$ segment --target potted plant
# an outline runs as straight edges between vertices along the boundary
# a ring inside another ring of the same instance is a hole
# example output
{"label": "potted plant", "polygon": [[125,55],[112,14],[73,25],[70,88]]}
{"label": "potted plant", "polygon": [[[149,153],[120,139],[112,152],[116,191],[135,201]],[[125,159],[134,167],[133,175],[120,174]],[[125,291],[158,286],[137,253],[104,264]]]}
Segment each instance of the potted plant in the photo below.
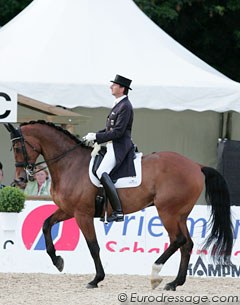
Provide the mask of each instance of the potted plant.
{"label": "potted plant", "polygon": [[17,217],[18,213],[22,211],[25,205],[25,200],[26,198],[24,193],[18,188],[10,186],[7,186],[0,190],[0,224],[4,230],[14,230],[15,228],[11,228],[14,223],[16,228],[17,219]]}

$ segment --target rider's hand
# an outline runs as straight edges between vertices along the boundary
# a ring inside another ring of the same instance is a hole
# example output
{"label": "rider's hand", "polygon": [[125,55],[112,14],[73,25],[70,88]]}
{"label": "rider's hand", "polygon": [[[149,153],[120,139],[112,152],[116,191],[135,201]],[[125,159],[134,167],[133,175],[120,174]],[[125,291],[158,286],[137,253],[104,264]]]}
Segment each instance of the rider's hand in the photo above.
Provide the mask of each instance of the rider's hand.
{"label": "rider's hand", "polygon": [[87,135],[83,137],[83,141],[88,145],[91,144],[89,143],[96,140],[96,133],[88,133]]}

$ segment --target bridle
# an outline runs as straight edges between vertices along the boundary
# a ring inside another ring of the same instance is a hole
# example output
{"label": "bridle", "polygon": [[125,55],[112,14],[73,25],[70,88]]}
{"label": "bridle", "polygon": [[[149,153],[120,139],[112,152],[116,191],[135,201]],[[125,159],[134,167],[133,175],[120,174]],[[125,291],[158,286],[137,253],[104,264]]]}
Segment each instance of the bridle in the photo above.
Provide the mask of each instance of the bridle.
{"label": "bridle", "polygon": [[52,158],[42,161],[36,163],[34,162],[30,162],[30,160],[26,147],[26,145],[30,146],[31,149],[39,154],[41,154],[41,152],[32,145],[29,141],[25,140],[20,127],[16,129],[15,130],[13,134],[11,131],[11,137],[12,147],[13,149],[16,142],[20,142],[21,143],[21,147],[20,147],[23,157],[24,160],[21,162],[15,162],[15,167],[22,167],[26,173],[27,177],[27,180],[29,180],[29,177],[33,177],[36,173],[43,170],[47,168],[47,166],[38,170],[34,169],[39,165],[48,163],[49,164],[55,163],[67,155],[67,154],[83,144],[83,142],[81,141],[71,148],[64,152]]}
{"label": "bridle", "polygon": [[39,154],[40,154],[40,150],[39,152],[32,144],[25,140],[22,134],[21,128],[18,128],[14,134],[12,132],[11,135],[12,148],[14,148],[15,143],[19,142],[21,143],[21,147],[20,147],[23,157],[23,161],[19,162],[16,161],[15,163],[15,167],[23,167],[27,175],[27,179],[30,175],[31,178],[35,173],[34,170],[36,166],[41,164],[45,162],[40,162],[36,164],[35,162],[30,162],[26,147],[26,143],[28,145],[35,151]]}

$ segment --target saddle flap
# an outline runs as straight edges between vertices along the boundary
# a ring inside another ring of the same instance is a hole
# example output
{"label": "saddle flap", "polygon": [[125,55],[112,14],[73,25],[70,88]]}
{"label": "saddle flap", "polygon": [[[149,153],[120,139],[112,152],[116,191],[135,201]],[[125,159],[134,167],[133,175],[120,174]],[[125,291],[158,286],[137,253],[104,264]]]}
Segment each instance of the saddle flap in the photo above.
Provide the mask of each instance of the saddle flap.
{"label": "saddle flap", "polygon": [[[142,170],[141,163],[142,155],[144,155],[140,152],[135,154],[136,158],[134,160],[134,164],[135,168],[136,176],[132,177],[127,177],[119,178],[115,183],[115,187],[117,188],[121,188],[136,187],[140,185],[142,180]],[[104,157],[104,153],[103,155],[98,154],[96,157],[92,157],[89,166],[89,176],[91,181],[95,186],[99,187],[101,184],[99,180],[96,175],[96,171],[101,162],[103,157]]]}

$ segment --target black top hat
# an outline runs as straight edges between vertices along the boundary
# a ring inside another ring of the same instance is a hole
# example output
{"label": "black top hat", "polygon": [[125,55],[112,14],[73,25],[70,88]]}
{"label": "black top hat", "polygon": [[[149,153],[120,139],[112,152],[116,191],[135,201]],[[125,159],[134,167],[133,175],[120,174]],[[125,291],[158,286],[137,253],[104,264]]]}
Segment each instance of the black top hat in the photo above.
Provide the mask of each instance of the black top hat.
{"label": "black top hat", "polygon": [[132,81],[132,80],[129,79],[119,75],[116,75],[114,80],[110,82],[112,82],[118,84],[121,86],[125,87],[131,90],[133,90],[130,87],[130,85]]}

